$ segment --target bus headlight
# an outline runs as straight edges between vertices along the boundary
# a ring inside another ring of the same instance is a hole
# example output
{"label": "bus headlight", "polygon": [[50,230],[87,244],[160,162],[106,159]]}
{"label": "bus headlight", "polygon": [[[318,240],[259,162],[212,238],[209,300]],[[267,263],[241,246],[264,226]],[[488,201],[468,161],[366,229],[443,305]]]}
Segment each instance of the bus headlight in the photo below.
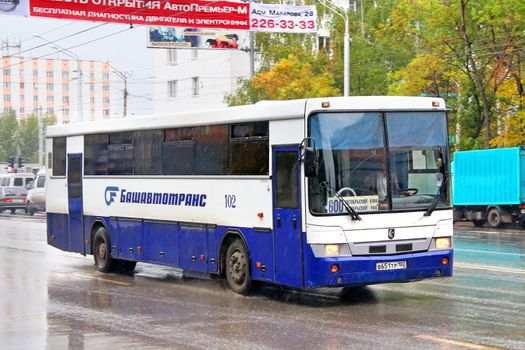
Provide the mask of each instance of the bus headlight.
{"label": "bus headlight", "polygon": [[329,245],[325,245],[325,255],[328,257],[339,256],[340,254],[340,245],[338,244],[327,244]]}
{"label": "bus headlight", "polygon": [[435,248],[438,249],[449,249],[452,247],[451,238],[449,237],[437,237],[439,238],[434,238],[435,242]]}

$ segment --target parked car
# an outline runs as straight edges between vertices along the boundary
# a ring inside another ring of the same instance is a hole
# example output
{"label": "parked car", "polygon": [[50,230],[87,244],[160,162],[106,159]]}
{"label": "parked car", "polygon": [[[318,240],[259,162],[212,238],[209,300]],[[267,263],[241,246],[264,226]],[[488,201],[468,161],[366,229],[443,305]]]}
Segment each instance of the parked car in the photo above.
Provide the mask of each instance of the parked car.
{"label": "parked car", "polygon": [[35,177],[34,173],[11,173],[7,174],[0,175],[0,187],[26,187],[34,181]]}
{"label": "parked car", "polygon": [[29,185],[27,195],[26,212],[33,215],[38,211],[45,211],[46,203],[46,188],[45,184],[46,176],[45,170],[40,170],[37,174],[35,181]]}
{"label": "parked car", "polygon": [[0,187],[0,214],[5,210],[10,210],[13,215],[17,209],[22,209],[26,210],[27,190],[23,187]]}

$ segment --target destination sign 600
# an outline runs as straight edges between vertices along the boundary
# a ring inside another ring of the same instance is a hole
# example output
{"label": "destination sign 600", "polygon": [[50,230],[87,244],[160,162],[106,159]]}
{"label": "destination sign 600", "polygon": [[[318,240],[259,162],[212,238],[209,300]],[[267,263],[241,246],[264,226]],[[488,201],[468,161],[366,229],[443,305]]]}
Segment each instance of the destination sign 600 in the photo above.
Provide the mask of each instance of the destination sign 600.
{"label": "destination sign 600", "polygon": [[311,33],[317,31],[316,14],[316,7],[307,5],[303,6],[274,5],[267,5],[252,2],[250,5],[250,29],[253,31],[276,32]]}

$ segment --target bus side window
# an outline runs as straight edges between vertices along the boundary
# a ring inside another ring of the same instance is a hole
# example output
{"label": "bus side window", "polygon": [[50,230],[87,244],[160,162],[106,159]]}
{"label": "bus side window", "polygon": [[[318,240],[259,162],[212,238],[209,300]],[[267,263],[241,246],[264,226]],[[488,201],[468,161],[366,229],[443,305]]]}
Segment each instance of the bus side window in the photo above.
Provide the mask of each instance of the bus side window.
{"label": "bus side window", "polygon": [[53,168],[52,176],[66,176],[66,137],[57,137],[53,139],[53,151],[52,153],[53,160],[52,162]]}

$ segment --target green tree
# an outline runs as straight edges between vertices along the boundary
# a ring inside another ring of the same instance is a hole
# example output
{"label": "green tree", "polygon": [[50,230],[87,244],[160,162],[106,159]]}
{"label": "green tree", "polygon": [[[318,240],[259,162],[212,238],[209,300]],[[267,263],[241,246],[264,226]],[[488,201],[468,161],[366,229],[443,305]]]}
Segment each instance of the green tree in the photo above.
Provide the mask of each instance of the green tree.
{"label": "green tree", "polygon": [[10,156],[17,156],[18,140],[18,126],[15,112],[11,108],[11,110],[5,113],[0,116],[0,159],[5,160]]}
{"label": "green tree", "polygon": [[37,116],[33,114],[22,120],[19,124],[19,133],[20,155],[25,157],[26,162],[31,163],[36,163],[38,160],[38,144],[39,140],[38,133],[38,120]]}

